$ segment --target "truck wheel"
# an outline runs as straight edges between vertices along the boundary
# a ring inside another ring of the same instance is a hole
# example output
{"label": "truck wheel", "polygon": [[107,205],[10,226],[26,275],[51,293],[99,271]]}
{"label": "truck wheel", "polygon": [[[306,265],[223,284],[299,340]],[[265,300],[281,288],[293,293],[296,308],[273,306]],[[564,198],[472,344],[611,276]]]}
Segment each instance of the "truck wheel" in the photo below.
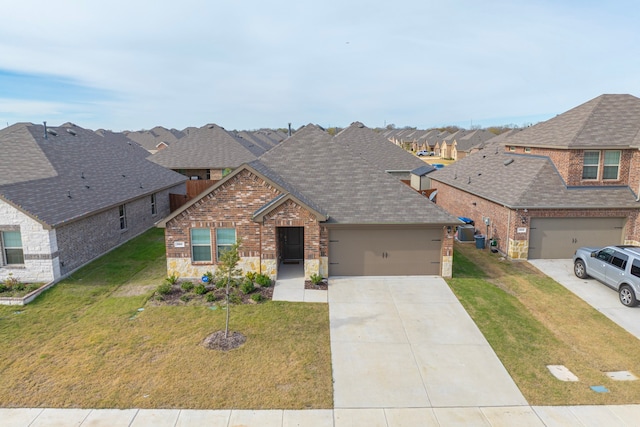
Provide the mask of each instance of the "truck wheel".
{"label": "truck wheel", "polygon": [[624,305],[628,307],[633,307],[637,305],[637,300],[634,292],[632,288],[628,285],[622,285],[619,290],[619,296],[620,302]]}
{"label": "truck wheel", "polygon": [[579,278],[584,279],[588,278],[588,276],[586,272],[586,268],[584,262],[579,259],[575,261],[574,266],[574,271],[575,275]]}

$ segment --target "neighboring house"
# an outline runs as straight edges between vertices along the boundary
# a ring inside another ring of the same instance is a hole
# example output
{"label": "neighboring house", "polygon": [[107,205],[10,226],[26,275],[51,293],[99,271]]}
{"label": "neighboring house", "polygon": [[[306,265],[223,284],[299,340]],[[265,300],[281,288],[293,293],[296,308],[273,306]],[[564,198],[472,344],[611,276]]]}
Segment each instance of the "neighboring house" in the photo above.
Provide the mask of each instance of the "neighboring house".
{"label": "neighboring house", "polygon": [[154,226],[155,222],[169,214],[169,193],[184,192],[184,177],[144,159],[149,154],[136,144],[113,140],[107,141],[92,131],[70,124],[57,127],[48,127],[26,123],[18,123],[0,131],[0,281],[11,275],[25,282],[49,282],[58,280],[90,261]]}
{"label": "neighboring house", "polygon": [[[183,277],[200,277],[208,271],[215,271],[220,254],[230,245],[241,239],[241,265],[244,270],[261,272],[275,278],[281,263],[298,263],[307,278],[314,273],[324,276],[375,275],[405,275],[422,274],[451,276],[453,249],[453,229],[460,221],[385,171],[410,169],[405,163],[413,163],[416,157],[395,147],[381,135],[356,123],[333,137],[317,126],[307,125],[256,160],[244,163],[209,189],[160,222],[159,226],[165,228],[168,274],[177,274]],[[388,152],[386,145],[403,153],[405,164],[393,152],[389,168],[380,163]]]}
{"label": "neighboring house", "polygon": [[640,182],[640,99],[630,95],[602,95],[551,119],[520,131],[514,131],[499,143],[490,143],[488,147],[428,176],[432,187],[438,190],[436,203],[456,215],[472,218],[479,232],[497,240],[499,250],[512,259],[571,258],[576,248],[583,246],[603,246],[609,244],[640,244],[639,202]]}
{"label": "neighboring house", "polygon": [[408,183],[411,178],[411,171],[424,165],[424,161],[412,155],[402,148],[388,141],[380,134],[366,127],[361,122],[354,122],[348,127],[339,132],[335,137],[337,141],[347,146],[353,154],[361,157],[378,169],[386,172],[395,177]]}
{"label": "neighboring house", "polygon": [[243,164],[254,160],[266,150],[256,143],[247,139],[237,138],[220,126],[213,124],[208,124],[196,130],[190,130],[187,135],[165,149],[154,154],[148,159],[153,162],[182,174],[192,179],[209,180],[219,180],[227,173]]}
{"label": "neighboring house", "polygon": [[483,148],[487,142],[496,136],[496,135],[487,130],[478,129],[465,134],[458,138],[456,138],[451,151],[451,158],[455,160],[460,160],[472,153],[476,152]]}
{"label": "neighboring house", "polygon": [[173,129],[167,129],[161,126],[157,126],[152,129],[147,131],[124,132],[123,134],[130,139],[136,142],[150,153],[153,154],[166,148],[173,143],[185,136],[186,132]]}

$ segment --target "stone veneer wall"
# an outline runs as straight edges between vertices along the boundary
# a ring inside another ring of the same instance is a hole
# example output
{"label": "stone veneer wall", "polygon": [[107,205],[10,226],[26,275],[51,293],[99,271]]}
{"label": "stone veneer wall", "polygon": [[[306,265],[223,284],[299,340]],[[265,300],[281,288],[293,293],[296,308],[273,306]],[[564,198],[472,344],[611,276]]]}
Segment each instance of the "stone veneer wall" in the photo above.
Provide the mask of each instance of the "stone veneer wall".
{"label": "stone veneer wall", "polygon": [[4,254],[0,254],[0,282],[10,276],[25,282],[51,282],[60,276],[60,272],[58,260],[58,249],[55,232],[43,228],[42,224],[36,221],[19,210],[0,200],[0,231],[20,231],[25,261],[24,265],[18,266],[9,266],[3,265]]}
{"label": "stone veneer wall", "polygon": [[[310,260],[304,274],[318,273],[320,266],[319,260],[322,249],[326,257],[326,247],[321,247],[320,226],[315,217],[306,209],[290,200],[284,203],[265,216],[261,224],[252,220],[252,214],[281,194],[279,190],[248,170],[242,171],[167,223],[165,233],[167,253],[167,271],[169,275],[176,274],[184,278],[196,278],[208,271],[215,272],[217,263],[215,251],[215,228],[235,228],[237,237],[243,239],[239,252],[243,271],[254,271],[266,274],[273,279],[277,278],[278,252],[277,227],[304,227],[304,249],[305,267]],[[190,228],[211,228],[212,262],[191,262]]]}

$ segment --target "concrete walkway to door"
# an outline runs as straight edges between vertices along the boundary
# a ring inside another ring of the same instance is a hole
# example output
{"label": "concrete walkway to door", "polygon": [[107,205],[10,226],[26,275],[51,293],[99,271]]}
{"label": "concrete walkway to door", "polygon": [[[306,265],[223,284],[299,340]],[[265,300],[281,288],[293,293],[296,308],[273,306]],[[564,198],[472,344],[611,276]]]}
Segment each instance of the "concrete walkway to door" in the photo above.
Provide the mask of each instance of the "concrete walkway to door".
{"label": "concrete walkway to door", "polygon": [[273,293],[272,300],[277,301],[302,302],[310,302],[327,303],[327,291],[323,290],[305,289],[304,267],[303,260],[298,263],[291,263],[289,264],[281,263],[278,268],[278,274]]}
{"label": "concrete walkway to door", "polygon": [[374,277],[332,278],[329,287],[329,301],[332,359],[334,376],[334,406],[336,410],[340,408],[379,408],[496,407],[529,405],[484,337],[442,278],[434,276],[405,276],[401,277]]}

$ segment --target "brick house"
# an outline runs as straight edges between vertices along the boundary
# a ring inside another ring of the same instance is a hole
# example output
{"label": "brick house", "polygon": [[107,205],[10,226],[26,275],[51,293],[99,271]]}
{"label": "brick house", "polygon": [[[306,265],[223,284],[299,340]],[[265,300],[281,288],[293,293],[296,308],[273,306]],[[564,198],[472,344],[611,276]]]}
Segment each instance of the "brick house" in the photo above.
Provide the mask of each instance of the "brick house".
{"label": "brick house", "polygon": [[[453,228],[459,221],[400,181],[420,160],[359,123],[354,123],[334,137],[315,125],[308,125],[258,159],[241,165],[209,189],[160,222],[158,226],[165,228],[168,274],[177,274],[183,277],[199,277],[207,271],[215,271],[218,257],[225,247],[241,239],[241,265],[244,270],[262,272],[275,279],[280,263],[299,263],[307,278],[314,273],[324,277],[346,275],[401,275],[420,274],[451,275]],[[382,164],[388,156],[387,166]]]}
{"label": "brick house", "polygon": [[608,244],[640,244],[640,230],[638,226],[640,171],[640,99],[630,95],[602,95],[547,121],[511,134],[474,154],[429,175],[431,187],[437,189],[437,204],[452,213],[473,219],[479,232],[497,240],[498,249],[512,259],[557,258],[570,258],[577,247],[584,246],[600,246]]}
{"label": "brick house", "polygon": [[147,152],[135,143],[128,143],[121,139],[105,139],[94,132],[71,124],[55,127],[21,123],[0,130],[0,242],[0,280],[6,279],[9,275],[26,282],[50,282],[59,280],[90,261],[154,226],[155,221],[169,214],[169,193],[184,193],[184,177],[146,160]]}
{"label": "brick house", "polygon": [[220,126],[213,124],[209,124],[200,128],[190,129],[187,134],[164,149],[153,154],[149,159],[153,162],[182,174],[192,179],[207,180],[219,180],[227,173],[244,163],[252,161],[264,153],[275,144],[271,145],[264,138],[258,141],[246,135],[230,133]]}

